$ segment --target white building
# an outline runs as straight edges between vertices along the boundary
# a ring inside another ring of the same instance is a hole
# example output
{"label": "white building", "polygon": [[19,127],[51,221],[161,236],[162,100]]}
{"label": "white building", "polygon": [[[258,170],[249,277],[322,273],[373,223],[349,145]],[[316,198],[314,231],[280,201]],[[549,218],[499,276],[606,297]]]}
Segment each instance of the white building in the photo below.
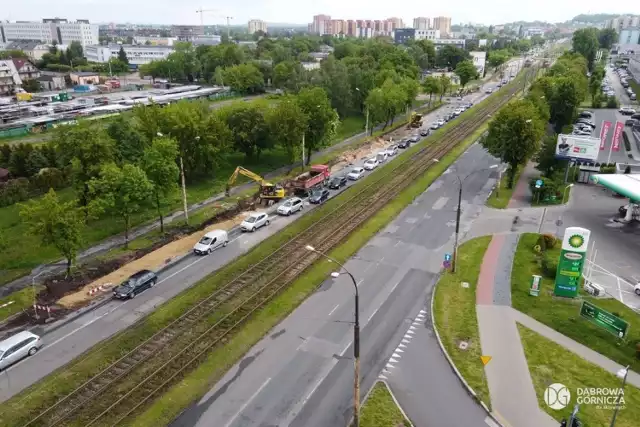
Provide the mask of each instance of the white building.
{"label": "white building", "polygon": [[13,61],[11,60],[0,60],[0,94],[3,95],[11,94],[15,93],[22,83],[22,81]]}
{"label": "white building", "polygon": [[487,52],[483,51],[471,51],[470,54],[472,58],[473,63],[481,76],[485,73],[484,72],[486,64],[486,60]]}
{"label": "white building", "polygon": [[169,46],[135,45],[111,45],[107,46],[95,45],[85,47],[84,53],[88,61],[103,63],[107,62],[111,59],[117,59],[121,47],[123,48],[127,56],[130,65],[137,66],[148,63],[154,60],[159,60],[166,59],[173,51],[173,47]]}
{"label": "white building", "polygon": [[624,29],[619,32],[618,44],[623,45],[627,45],[631,44],[634,45],[640,43],[640,28],[635,28],[629,27]]}
{"label": "white building", "polygon": [[438,50],[444,46],[448,45],[452,45],[459,48],[464,49],[465,47],[465,43],[466,43],[465,39],[454,39],[452,38],[448,39],[444,39],[441,38],[434,40],[434,42],[436,50]]}
{"label": "white building", "polygon": [[435,40],[440,38],[440,32],[441,31],[432,29],[420,30],[416,29],[415,32],[414,39],[417,40],[426,40],[435,41]]}
{"label": "white building", "polygon": [[47,22],[26,22],[0,23],[0,34],[2,37],[2,42],[25,40],[41,41],[48,44],[55,43],[68,45],[75,41],[80,42],[83,47],[90,45],[99,43],[98,31],[100,27],[96,24],[91,24],[87,21],[69,22],[65,20],[56,20]]}
{"label": "white building", "polygon": [[527,28],[524,32],[524,37],[528,39],[529,39],[534,36],[544,36],[545,32],[545,30],[541,28]]}
{"label": "white building", "polygon": [[257,20],[252,20],[248,21],[248,30],[249,34],[254,34],[259,31],[262,31],[263,33],[267,33],[267,24],[265,21],[259,20],[255,19]]}

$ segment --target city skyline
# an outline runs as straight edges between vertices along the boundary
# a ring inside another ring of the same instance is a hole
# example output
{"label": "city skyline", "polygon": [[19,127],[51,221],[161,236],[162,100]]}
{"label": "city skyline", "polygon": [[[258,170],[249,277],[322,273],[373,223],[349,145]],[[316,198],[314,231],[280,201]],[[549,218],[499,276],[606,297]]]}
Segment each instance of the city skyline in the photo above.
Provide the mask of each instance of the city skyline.
{"label": "city skyline", "polygon": [[478,7],[470,0],[461,0],[455,4],[427,5],[416,0],[407,0],[399,4],[395,3],[372,4],[364,1],[342,2],[335,0],[321,0],[308,7],[292,0],[247,0],[239,5],[216,7],[200,0],[184,0],[178,3],[166,0],[132,2],[123,0],[112,0],[107,8],[97,7],[100,3],[95,0],[60,0],[53,2],[42,0],[25,0],[14,3],[0,15],[1,21],[38,21],[47,17],[63,16],[71,20],[87,19],[94,23],[121,23],[166,25],[175,24],[187,24],[196,25],[200,23],[200,15],[195,11],[199,9],[217,9],[217,12],[206,12],[202,18],[205,25],[226,23],[224,17],[233,16],[232,25],[246,25],[252,18],[268,22],[304,26],[312,16],[320,14],[338,16],[342,19],[380,19],[384,17],[400,17],[409,27],[415,17],[451,16],[453,24],[464,22],[480,22],[488,25],[519,21],[532,21],[563,22],[581,13],[602,13],[623,14],[628,12],[628,5],[605,5],[594,0],[571,0],[559,3],[551,0],[540,0],[533,4],[523,4],[514,9],[504,0],[491,0]]}

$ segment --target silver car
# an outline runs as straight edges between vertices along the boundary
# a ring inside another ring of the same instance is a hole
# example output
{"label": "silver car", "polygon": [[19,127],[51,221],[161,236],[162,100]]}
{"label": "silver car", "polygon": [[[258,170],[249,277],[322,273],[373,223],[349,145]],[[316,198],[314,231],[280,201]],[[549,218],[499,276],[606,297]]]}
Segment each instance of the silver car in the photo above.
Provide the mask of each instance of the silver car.
{"label": "silver car", "polygon": [[28,331],[23,331],[0,342],[0,370],[4,369],[26,357],[34,355],[42,346],[42,341],[40,337]]}

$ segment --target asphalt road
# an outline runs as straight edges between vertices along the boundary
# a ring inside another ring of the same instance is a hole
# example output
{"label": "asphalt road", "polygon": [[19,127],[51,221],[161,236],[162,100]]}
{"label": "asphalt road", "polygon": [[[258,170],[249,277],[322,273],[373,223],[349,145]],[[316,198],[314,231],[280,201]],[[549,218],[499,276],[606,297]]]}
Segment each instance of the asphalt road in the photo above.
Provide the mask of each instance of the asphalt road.
{"label": "asphalt road", "polygon": [[[43,336],[44,348],[34,356],[20,362],[6,370],[4,375],[0,376],[0,402],[5,400],[67,363],[101,341],[128,327],[166,301],[172,298],[195,283],[244,253],[257,244],[295,220],[299,214],[288,217],[273,217],[270,225],[253,234],[242,234],[233,238],[229,245],[206,257],[198,257],[190,255],[159,275],[159,281],[157,286],[139,295],[133,300],[125,301],[112,301],[79,317],[73,321],[49,332],[50,327],[38,328],[32,331]],[[433,122],[442,112],[436,111],[424,117],[425,126]],[[465,100],[472,100],[476,102],[485,95],[481,93],[468,96]],[[315,207],[305,202],[305,213]],[[347,173],[351,166],[336,174]],[[450,109],[455,108],[455,103],[443,108]],[[333,197],[339,191],[331,191]],[[361,165],[362,159],[355,165]]]}
{"label": "asphalt road", "polygon": [[[465,175],[474,170],[481,170],[464,185],[462,227],[467,230],[477,216],[497,177],[497,172],[487,168],[496,162],[478,145],[474,145],[457,163],[346,263],[346,268],[357,278],[360,297],[360,316],[362,329],[361,368],[363,394],[386,366],[389,372],[385,374],[407,414],[419,426],[486,426],[486,414],[464,391],[437,345],[428,317],[421,323],[413,320],[427,306],[445,253],[451,251],[457,200],[457,173]],[[180,416],[171,426],[176,427],[217,425],[227,427],[279,426],[318,427],[346,425],[351,416],[353,377],[352,341],[353,287],[347,277],[327,280],[322,287],[259,343],[198,402]],[[386,363],[413,322],[414,339],[408,341],[399,360],[391,367]]]}

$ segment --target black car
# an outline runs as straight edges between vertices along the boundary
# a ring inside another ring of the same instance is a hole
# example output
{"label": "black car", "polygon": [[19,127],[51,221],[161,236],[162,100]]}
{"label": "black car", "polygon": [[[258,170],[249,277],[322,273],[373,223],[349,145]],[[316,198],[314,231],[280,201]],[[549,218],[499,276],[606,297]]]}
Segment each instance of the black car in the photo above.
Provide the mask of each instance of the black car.
{"label": "black car", "polygon": [[312,190],[308,200],[310,201],[308,202],[315,204],[319,204],[327,200],[328,200],[330,193],[328,189],[324,188],[322,189],[316,189]]}
{"label": "black car", "polygon": [[577,124],[584,124],[594,129],[595,129],[596,126],[595,123],[594,123],[589,120],[585,119],[579,119],[574,123]]}
{"label": "black car", "polygon": [[398,148],[403,149],[405,149],[409,147],[411,143],[412,142],[408,140],[410,139],[403,139],[397,144]]}
{"label": "black car", "polygon": [[428,128],[423,128],[425,129],[421,129],[420,134],[420,135],[424,137],[428,136],[430,132]]}
{"label": "black car", "polygon": [[338,189],[346,185],[347,184],[347,180],[346,176],[337,176],[331,178],[328,183],[328,187],[331,189]]}
{"label": "black car", "polygon": [[158,279],[156,274],[154,272],[147,270],[141,270],[131,276],[125,281],[113,290],[113,297],[119,299],[131,299],[141,292],[156,285]]}

